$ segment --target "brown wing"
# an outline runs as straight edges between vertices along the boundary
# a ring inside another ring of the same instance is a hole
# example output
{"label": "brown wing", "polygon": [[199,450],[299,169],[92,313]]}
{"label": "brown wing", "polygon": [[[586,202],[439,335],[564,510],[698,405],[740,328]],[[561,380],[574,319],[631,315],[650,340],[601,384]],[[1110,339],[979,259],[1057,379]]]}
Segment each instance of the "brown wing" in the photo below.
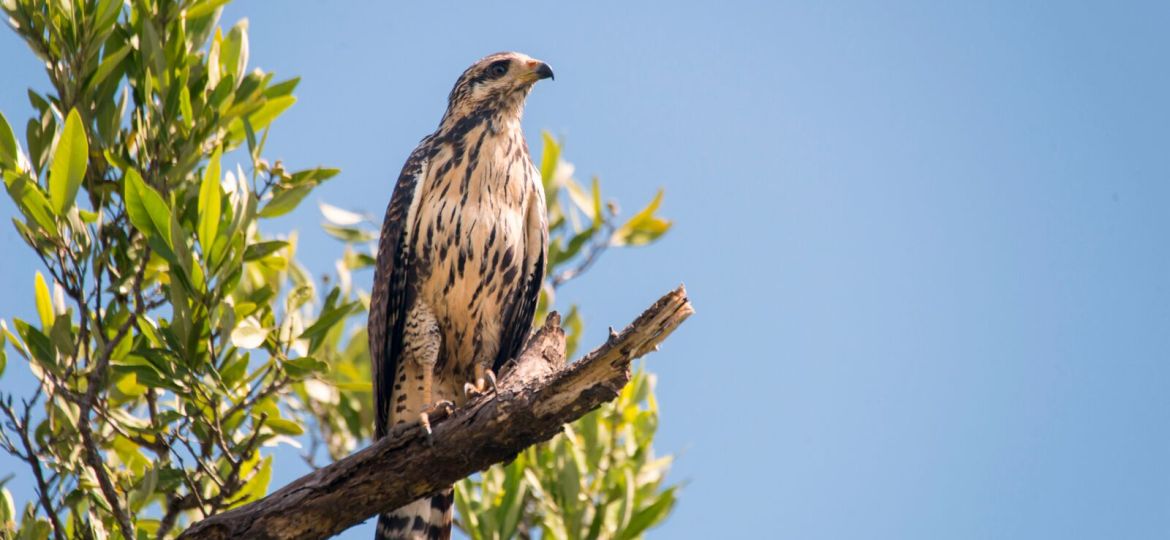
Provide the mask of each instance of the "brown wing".
{"label": "brown wing", "polygon": [[388,433],[393,385],[402,350],[405,313],[409,288],[408,280],[410,255],[408,247],[411,243],[409,237],[413,232],[410,225],[414,212],[411,206],[417,202],[416,191],[421,189],[428,155],[428,141],[424,140],[407,160],[400,174],[382,224],[368,322],[368,333],[376,416],[375,437],[380,438]]}

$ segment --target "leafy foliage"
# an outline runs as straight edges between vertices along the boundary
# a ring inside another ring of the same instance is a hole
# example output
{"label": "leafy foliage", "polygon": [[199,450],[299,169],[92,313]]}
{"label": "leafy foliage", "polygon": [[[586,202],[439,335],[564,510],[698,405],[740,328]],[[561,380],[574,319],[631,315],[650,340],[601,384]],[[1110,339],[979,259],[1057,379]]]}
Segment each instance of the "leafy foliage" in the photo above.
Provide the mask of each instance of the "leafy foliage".
{"label": "leafy foliage", "polygon": [[24,153],[6,119],[0,121],[0,167],[8,193],[23,216],[13,224],[43,261],[49,277],[37,273],[33,288],[40,321],[3,323],[3,334],[42,384],[17,406],[12,395],[3,395],[2,447],[28,462],[37,482],[38,506],[24,509],[20,534],[98,537],[169,536],[195,512],[209,514],[256,499],[266,493],[272,464],[257,450],[303,431],[303,422],[280,401],[292,386],[325,369],[314,357],[313,334],[328,331],[330,314],[354,309],[354,304],[327,300],[314,310],[315,286],[294,258],[296,238],[269,239],[258,232],[258,220],[290,211],[305,194],[337,172],[328,168],[290,172],[261,158],[268,127],[292,102],[296,79],[275,83],[272,74],[248,67],[247,25],[239,22],[225,34],[217,27],[219,1],[9,1],[2,5],[15,30],[46,63],[53,94],[28,93],[38,116],[28,121]]}
{"label": "leafy foliage", "polygon": [[531,538],[538,529],[541,539],[638,539],[645,530],[661,522],[673,508],[677,486],[663,488],[665,475],[672,460],[670,456],[655,458],[651,444],[657,425],[657,405],[653,396],[654,376],[640,369],[614,402],[608,403],[565,428],[565,432],[547,443],[529,448],[507,465],[494,467],[456,485],[456,505],[459,515],[459,526],[472,540],[519,538]]}
{"label": "leafy foliage", "polygon": [[[0,392],[0,447],[25,462],[36,484],[34,499],[19,511],[0,478],[0,537],[170,538],[195,519],[252,501],[266,494],[274,465],[263,447],[308,441],[304,459],[339,458],[370,438],[373,421],[365,322],[369,294],[354,287],[352,273],[372,266],[376,223],[354,213],[322,204],[325,231],[345,242],[335,274],[319,287],[296,258],[296,233],[276,237],[260,233],[260,222],[294,211],[315,188],[339,172],[325,167],[294,171],[262,157],[271,124],[293,104],[297,78],[276,81],[272,74],[249,66],[248,25],[243,20],[225,31],[218,24],[224,0],[0,0],[14,30],[46,65],[51,92],[28,92],[35,114],[26,124],[23,148],[7,118],[0,114],[0,170],[6,192],[20,213],[12,224],[44,264],[31,283],[37,320],[0,320],[0,378],[7,368],[8,350],[23,359],[40,384],[25,396]],[[629,538],[662,519],[673,504],[674,488],[662,488],[668,459],[655,459],[650,447],[657,416],[650,375],[641,373],[620,400],[571,426],[563,436],[459,486],[460,507],[477,509],[459,520],[475,539],[540,529],[549,538]],[[619,224],[615,204],[603,204],[596,178],[587,191],[575,181],[556,141],[546,135],[542,166],[552,222],[551,273],[541,301],[541,315],[552,303],[556,287],[584,272],[609,247],[650,243],[670,227],[656,214],[661,194],[645,209]],[[565,317],[573,347],[582,331],[576,306]],[[513,496],[495,491],[505,480],[527,486]]]}

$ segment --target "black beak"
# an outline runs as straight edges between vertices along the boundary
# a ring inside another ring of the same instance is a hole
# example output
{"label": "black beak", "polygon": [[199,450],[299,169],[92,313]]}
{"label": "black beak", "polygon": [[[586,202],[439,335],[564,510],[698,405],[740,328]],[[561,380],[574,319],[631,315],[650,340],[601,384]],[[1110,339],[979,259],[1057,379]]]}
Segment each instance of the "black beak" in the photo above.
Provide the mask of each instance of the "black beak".
{"label": "black beak", "polygon": [[546,78],[555,80],[554,74],[551,68],[548,64],[542,62],[535,71],[535,73],[539,79],[546,79]]}

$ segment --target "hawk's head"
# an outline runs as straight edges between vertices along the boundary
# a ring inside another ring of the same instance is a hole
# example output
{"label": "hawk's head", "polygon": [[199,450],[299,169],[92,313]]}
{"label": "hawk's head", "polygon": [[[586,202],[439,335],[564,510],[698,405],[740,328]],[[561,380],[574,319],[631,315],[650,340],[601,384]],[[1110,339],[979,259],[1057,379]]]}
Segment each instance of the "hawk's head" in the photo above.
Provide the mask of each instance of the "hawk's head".
{"label": "hawk's head", "polygon": [[553,72],[548,64],[517,52],[501,52],[484,57],[465,70],[456,83],[449,96],[447,116],[459,117],[481,112],[493,111],[506,114],[511,113],[519,114],[522,109],[524,99],[536,81],[547,78],[553,78]]}

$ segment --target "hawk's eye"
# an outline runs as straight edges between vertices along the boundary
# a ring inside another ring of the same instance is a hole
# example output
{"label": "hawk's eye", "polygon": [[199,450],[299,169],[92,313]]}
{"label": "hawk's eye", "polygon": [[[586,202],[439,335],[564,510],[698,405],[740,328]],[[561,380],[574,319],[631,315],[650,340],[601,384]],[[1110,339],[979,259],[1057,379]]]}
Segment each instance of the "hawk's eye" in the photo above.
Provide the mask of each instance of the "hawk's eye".
{"label": "hawk's eye", "polygon": [[489,66],[488,70],[488,74],[493,77],[500,77],[507,73],[508,69],[508,63],[505,59],[505,61],[498,61]]}

